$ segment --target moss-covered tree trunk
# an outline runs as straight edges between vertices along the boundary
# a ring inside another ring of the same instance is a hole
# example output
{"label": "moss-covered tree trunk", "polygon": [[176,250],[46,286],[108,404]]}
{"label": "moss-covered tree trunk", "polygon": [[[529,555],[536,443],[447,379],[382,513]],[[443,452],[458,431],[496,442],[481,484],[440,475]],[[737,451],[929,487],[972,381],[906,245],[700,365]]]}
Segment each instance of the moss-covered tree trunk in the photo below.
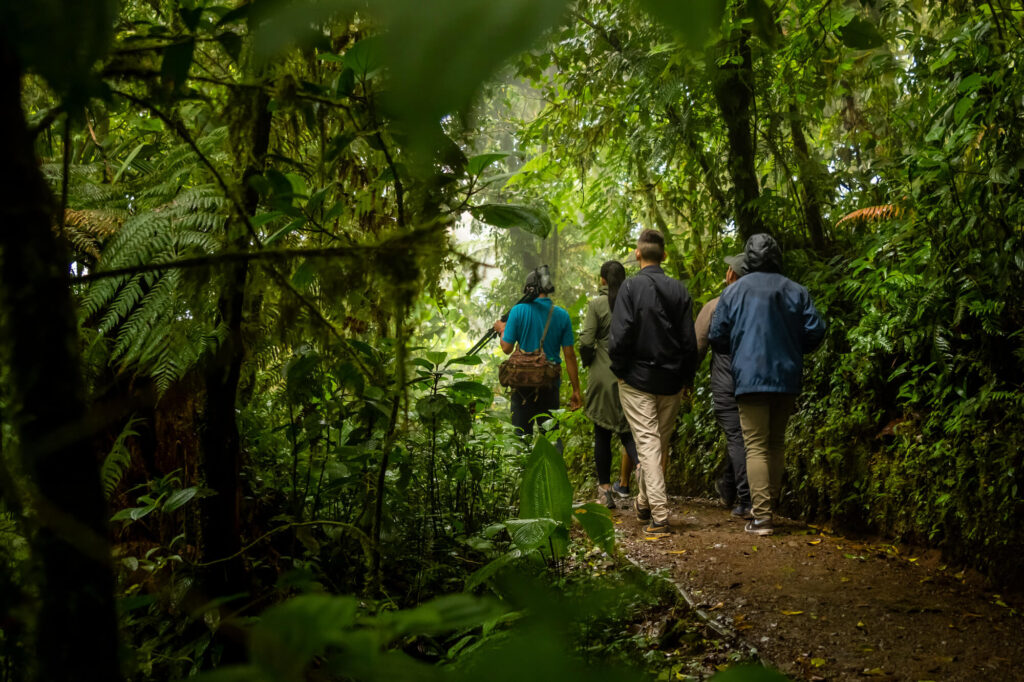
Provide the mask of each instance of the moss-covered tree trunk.
{"label": "moss-covered tree trunk", "polygon": [[733,184],[732,193],[733,213],[739,234],[744,241],[752,235],[767,231],[758,206],[760,196],[755,164],[755,149],[751,110],[754,100],[752,58],[748,32],[742,31],[734,49],[740,63],[731,62],[716,69],[713,85],[714,94],[726,125],[728,140],[729,171]]}
{"label": "moss-covered tree trunk", "polygon": [[806,226],[814,248],[821,251],[825,245],[825,230],[821,207],[822,201],[822,191],[821,184],[822,170],[811,155],[803,132],[802,119],[795,105],[790,103],[789,112],[790,130],[804,194],[803,210]]}
{"label": "moss-covered tree trunk", "polygon": [[0,36],[0,127],[6,134],[5,179],[0,185],[0,281],[5,327],[2,334],[9,355],[12,392],[18,408],[14,418],[32,510],[30,544],[40,603],[35,634],[36,678],[50,682],[87,679],[120,680],[111,559],[107,531],[107,511],[93,447],[80,364],[76,315],[70,289],[67,249],[53,231],[55,204],[41,171],[21,106],[20,67],[11,47]]}

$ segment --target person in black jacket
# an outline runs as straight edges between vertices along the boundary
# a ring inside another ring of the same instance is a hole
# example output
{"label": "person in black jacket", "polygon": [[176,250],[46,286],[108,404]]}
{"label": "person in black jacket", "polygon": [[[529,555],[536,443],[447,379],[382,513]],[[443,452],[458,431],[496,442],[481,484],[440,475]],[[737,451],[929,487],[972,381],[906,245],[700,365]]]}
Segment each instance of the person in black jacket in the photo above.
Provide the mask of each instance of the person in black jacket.
{"label": "person in black jacket", "polygon": [[669,443],[684,390],[692,388],[697,362],[697,348],[692,312],[692,299],[684,284],[665,275],[660,266],[665,257],[664,238],[657,230],[645,230],[640,236],[635,254],[642,268],[639,273],[625,281],[620,289],[612,319],[608,347],[612,370],[619,380],[619,394],[625,414],[634,436],[639,457],[638,488],[636,508],[638,520],[651,522],[645,529],[648,533],[670,533],[668,504],[662,460],[668,457]]}

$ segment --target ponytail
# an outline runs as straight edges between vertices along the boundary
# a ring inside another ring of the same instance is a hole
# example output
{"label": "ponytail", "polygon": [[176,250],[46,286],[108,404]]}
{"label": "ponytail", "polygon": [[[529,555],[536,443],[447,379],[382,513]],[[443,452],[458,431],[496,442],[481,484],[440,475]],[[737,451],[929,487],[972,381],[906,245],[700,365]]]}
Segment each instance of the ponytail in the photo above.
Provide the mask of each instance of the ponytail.
{"label": "ponytail", "polygon": [[625,271],[624,266],[618,261],[612,260],[604,263],[601,268],[600,275],[607,282],[608,288],[608,295],[609,309],[614,312],[615,303],[619,289],[625,278]]}

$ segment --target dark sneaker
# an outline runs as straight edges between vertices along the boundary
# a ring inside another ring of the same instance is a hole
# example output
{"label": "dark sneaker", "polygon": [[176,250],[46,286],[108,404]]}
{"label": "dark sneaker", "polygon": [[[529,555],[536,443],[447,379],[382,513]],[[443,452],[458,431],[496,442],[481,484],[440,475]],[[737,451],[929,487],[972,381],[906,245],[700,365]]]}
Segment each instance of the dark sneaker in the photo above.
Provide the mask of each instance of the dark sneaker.
{"label": "dark sneaker", "polygon": [[732,516],[744,519],[753,519],[751,507],[744,505],[740,504],[736,506],[730,511]]}
{"label": "dark sneaker", "polygon": [[771,518],[765,519],[753,519],[747,522],[744,528],[745,532],[760,536],[768,536],[774,534],[774,526]]}
{"label": "dark sneaker", "polygon": [[724,478],[720,478],[716,480],[715,487],[721,502],[725,508],[732,507],[735,501],[735,493],[731,490],[731,486],[727,484]]}
{"label": "dark sneaker", "polygon": [[634,506],[636,513],[638,521],[649,521],[651,518],[651,512],[650,508],[643,508],[639,507],[638,503],[634,502]]}
{"label": "dark sneaker", "polygon": [[604,505],[609,509],[615,509],[616,506],[612,492],[610,489],[606,489],[598,488],[598,497],[597,502]]}
{"label": "dark sneaker", "polygon": [[661,523],[652,521],[651,523],[644,528],[644,531],[649,534],[659,535],[672,533],[671,528],[668,522],[663,522]]}
{"label": "dark sneaker", "polygon": [[618,481],[617,481],[612,484],[611,491],[617,496],[621,498],[628,498],[630,495],[630,491],[628,486],[622,487]]}

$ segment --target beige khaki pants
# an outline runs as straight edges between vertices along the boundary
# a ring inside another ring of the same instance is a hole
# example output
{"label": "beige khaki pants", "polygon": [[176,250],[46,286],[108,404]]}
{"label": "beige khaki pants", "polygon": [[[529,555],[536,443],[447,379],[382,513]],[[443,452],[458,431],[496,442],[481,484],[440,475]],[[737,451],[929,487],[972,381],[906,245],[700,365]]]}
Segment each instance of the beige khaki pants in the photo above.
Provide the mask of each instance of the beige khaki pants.
{"label": "beige khaki pants", "polygon": [[747,474],[750,490],[753,516],[757,519],[770,519],[772,515],[772,502],[779,497],[784,467],[784,448],[786,427],[789,419],[794,411],[796,396],[791,394],[771,393],[756,393],[737,396],[740,420],[746,452]]}
{"label": "beige khaki pants", "polygon": [[669,513],[663,462],[667,461],[670,441],[680,404],[682,392],[666,396],[641,392],[619,379],[619,394],[624,413],[633,433],[639,460],[637,475],[638,485],[637,507],[650,508],[653,522],[668,523]]}

